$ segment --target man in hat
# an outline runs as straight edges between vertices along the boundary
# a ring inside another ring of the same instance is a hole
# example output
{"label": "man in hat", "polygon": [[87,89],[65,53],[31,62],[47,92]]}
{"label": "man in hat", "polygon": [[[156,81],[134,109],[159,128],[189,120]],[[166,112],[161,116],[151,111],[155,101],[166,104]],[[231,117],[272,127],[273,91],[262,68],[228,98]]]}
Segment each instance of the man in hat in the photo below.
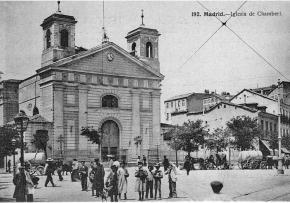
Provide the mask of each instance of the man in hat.
{"label": "man in hat", "polygon": [[154,172],[153,171],[153,175],[155,182],[155,200],[157,197],[157,192],[159,192],[159,199],[161,199],[161,180],[163,177],[163,173],[160,169],[160,165],[158,162],[156,165],[155,163],[155,168],[156,168]]}
{"label": "man in hat", "polygon": [[50,181],[52,185],[54,187],[55,187],[55,183],[54,185],[52,176],[54,172],[53,163],[53,161],[50,157],[48,160],[47,158],[45,169],[44,171],[46,176],[47,176],[45,183],[45,187],[47,187],[47,185]]}
{"label": "man in hat", "polygon": [[78,163],[77,159],[73,159],[72,166],[71,181],[74,182],[78,181],[79,179],[78,171],[78,167],[79,163]]}
{"label": "man in hat", "polygon": [[98,197],[102,194],[104,187],[104,179],[105,173],[103,165],[99,162],[99,158],[95,159],[95,162],[93,166],[93,174],[94,172],[93,185],[92,187],[95,191],[96,189],[96,196]]}
{"label": "man in hat", "polygon": [[80,162],[82,163],[82,164],[79,169],[80,176],[81,180],[82,191],[87,191],[87,182],[88,172],[88,168],[85,164],[85,161]]}
{"label": "man in hat", "polygon": [[13,179],[13,182],[15,186],[14,195],[13,193],[13,198],[16,198],[16,202],[25,202],[26,200],[26,177],[24,169],[24,166],[20,166],[18,167],[19,171],[16,174]]}
{"label": "man in hat", "polygon": [[175,165],[171,162],[168,163],[170,164],[168,170],[164,173],[167,174],[168,174],[169,186],[169,198],[176,198],[177,196],[176,190],[177,174],[177,170]]}

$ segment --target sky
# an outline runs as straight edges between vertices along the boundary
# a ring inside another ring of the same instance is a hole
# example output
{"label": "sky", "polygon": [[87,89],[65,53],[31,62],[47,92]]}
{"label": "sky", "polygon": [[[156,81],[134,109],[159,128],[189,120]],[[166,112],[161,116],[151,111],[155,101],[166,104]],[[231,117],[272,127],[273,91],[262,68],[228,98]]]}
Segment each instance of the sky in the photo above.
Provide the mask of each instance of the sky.
{"label": "sky", "polygon": [[[247,16],[232,17],[227,23],[228,28],[224,26],[217,30],[222,25],[215,17],[202,15],[207,11],[204,7],[213,12],[222,12],[226,13],[235,12],[244,2],[236,1],[180,1],[105,1],[105,26],[110,40],[127,50],[127,45],[125,37],[128,32],[140,26],[141,22],[141,9],[144,9],[144,22],[146,27],[157,29],[161,34],[159,41],[159,51],[160,69],[165,78],[162,82],[162,91],[161,100],[162,120],[164,120],[163,112],[164,108],[163,102],[169,97],[190,92],[202,92],[206,89],[220,93],[224,91],[234,94],[245,88],[252,88],[266,86],[276,83],[278,79],[285,80],[290,79],[290,70],[288,66],[290,59],[290,1],[278,1],[274,2],[266,1],[248,1],[240,8],[239,12],[246,13]],[[57,10],[57,1],[7,2],[0,1],[0,43],[2,47],[0,54],[0,71],[4,73],[1,79],[24,79],[32,75],[40,67],[42,47],[42,29],[40,25],[44,19]],[[102,33],[102,1],[61,1],[61,10],[63,14],[73,15],[78,22],[76,26],[76,45],[91,49],[101,43]],[[258,11],[269,12],[281,12],[281,16],[257,16]],[[197,17],[192,16],[192,12],[200,12],[201,16]],[[224,22],[229,16],[224,16],[219,19]],[[248,16],[251,11],[256,16]],[[256,54],[249,46],[257,52]],[[208,39],[214,33],[212,38]]]}

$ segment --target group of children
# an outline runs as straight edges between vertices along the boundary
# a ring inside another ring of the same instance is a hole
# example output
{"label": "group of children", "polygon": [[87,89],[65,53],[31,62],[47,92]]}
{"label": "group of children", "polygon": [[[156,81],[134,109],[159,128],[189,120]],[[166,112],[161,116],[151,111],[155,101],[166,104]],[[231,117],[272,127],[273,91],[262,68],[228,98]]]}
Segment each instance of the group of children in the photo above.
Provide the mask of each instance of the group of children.
{"label": "group of children", "polygon": [[[145,199],[148,199],[149,195],[152,200],[153,196],[153,187],[155,190],[154,195],[154,199],[157,199],[157,194],[159,199],[161,199],[161,180],[163,177],[163,173],[161,169],[160,168],[160,164],[158,163],[154,165],[154,167],[149,165],[148,169],[144,167],[142,162],[138,162],[138,168],[135,173],[136,181],[135,191],[138,192],[139,196],[139,201],[144,200],[144,192],[145,194]],[[177,173],[176,168],[171,162],[168,168],[165,172],[165,175],[168,174],[169,186],[169,198],[176,197],[176,189]]]}

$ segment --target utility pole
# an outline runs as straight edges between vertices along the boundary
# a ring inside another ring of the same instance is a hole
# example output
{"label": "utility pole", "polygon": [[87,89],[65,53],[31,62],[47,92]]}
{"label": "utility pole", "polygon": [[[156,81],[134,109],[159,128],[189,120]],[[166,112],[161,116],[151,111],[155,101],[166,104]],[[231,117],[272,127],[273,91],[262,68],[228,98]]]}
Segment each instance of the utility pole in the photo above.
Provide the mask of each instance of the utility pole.
{"label": "utility pole", "polygon": [[280,102],[280,79],[278,79],[278,157],[279,155],[278,160],[278,168],[277,173],[280,174],[284,174],[283,166],[282,162],[281,149],[281,112],[280,105],[281,107]]}

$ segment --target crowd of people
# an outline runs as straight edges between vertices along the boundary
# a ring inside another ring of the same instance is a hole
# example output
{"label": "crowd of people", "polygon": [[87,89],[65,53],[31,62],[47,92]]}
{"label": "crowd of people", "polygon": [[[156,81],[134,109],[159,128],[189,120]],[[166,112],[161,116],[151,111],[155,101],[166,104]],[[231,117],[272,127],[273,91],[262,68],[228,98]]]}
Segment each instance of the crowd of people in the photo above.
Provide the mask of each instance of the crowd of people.
{"label": "crowd of people", "polygon": [[[129,172],[127,169],[125,161],[114,160],[111,156],[109,163],[109,169],[106,169],[107,173],[105,177],[105,170],[99,159],[96,159],[87,166],[85,161],[78,161],[74,159],[71,166],[71,182],[81,182],[81,191],[92,191],[91,195],[104,200],[117,201],[122,199],[127,200],[128,177],[130,176]],[[130,175],[135,177],[135,190],[138,194],[139,200],[141,201],[145,199],[162,199],[162,194],[161,185],[164,175],[168,175],[169,189],[169,198],[173,198],[177,197],[176,189],[177,175],[177,167],[164,156],[163,166],[165,171],[161,170],[161,163],[148,164],[145,155],[142,158],[138,157],[137,162],[137,167],[134,173]],[[24,202],[27,201],[33,201],[34,190],[39,178],[32,175],[29,171],[30,167],[29,163],[25,163],[25,166],[19,165],[17,172],[13,179],[13,182],[15,186],[15,190],[13,196],[18,201]],[[46,178],[44,185],[46,188],[50,182],[53,188],[56,186],[53,180],[53,176],[56,170],[60,182],[63,180],[63,171],[62,164],[56,165],[54,161],[50,158],[46,160],[44,171]]]}

